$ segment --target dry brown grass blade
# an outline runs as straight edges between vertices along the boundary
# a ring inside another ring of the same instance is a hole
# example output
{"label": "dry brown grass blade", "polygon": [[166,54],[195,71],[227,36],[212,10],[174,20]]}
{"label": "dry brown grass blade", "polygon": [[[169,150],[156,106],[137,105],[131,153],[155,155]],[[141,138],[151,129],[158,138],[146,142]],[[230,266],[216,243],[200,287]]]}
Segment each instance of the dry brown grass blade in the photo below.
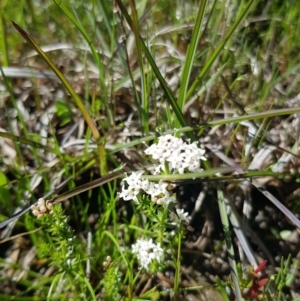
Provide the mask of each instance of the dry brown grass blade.
{"label": "dry brown grass blade", "polygon": [[[77,187],[58,196],[57,196],[50,200],[54,204],[59,203],[73,196],[77,195],[86,191],[103,185],[109,182],[122,176],[123,174],[122,170],[117,170],[107,175],[97,179],[90,182]],[[32,205],[36,205],[38,201],[36,201],[36,202],[18,212],[6,220],[0,223],[0,229],[4,228],[6,226],[11,222],[15,220],[23,215],[30,210],[30,209]],[[65,180],[60,186],[61,189],[63,183],[64,185],[69,179]],[[43,197],[47,199],[47,196]]]}

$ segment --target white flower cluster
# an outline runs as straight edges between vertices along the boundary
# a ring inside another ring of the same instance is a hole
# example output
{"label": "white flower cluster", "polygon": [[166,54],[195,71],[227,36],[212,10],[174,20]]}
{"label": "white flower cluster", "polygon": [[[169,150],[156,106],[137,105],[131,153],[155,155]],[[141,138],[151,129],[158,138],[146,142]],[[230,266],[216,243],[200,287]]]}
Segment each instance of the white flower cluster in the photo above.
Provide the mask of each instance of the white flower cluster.
{"label": "white flower cluster", "polygon": [[[181,139],[170,135],[160,136],[158,143],[151,146],[144,151],[148,155],[152,155],[153,159],[159,160],[160,164],[155,169],[155,173],[159,173],[161,171],[166,171],[167,167],[169,172],[182,174],[187,170],[191,172],[200,170],[200,160],[207,160],[204,156],[205,151],[197,147],[195,143],[190,144],[186,143]],[[122,181],[122,190],[119,196],[125,200],[131,200],[138,202],[138,193],[144,193],[150,196],[152,201],[158,204],[163,204],[167,206],[169,204],[176,201],[175,195],[169,191],[172,189],[171,185],[163,182],[155,183],[141,178],[144,171],[134,172]]]}
{"label": "white flower cluster", "polygon": [[137,243],[132,245],[132,253],[136,254],[142,268],[145,268],[147,271],[150,265],[155,259],[157,262],[161,262],[163,255],[163,250],[160,246],[160,243],[154,244],[156,243],[153,243],[152,239],[147,240],[145,239],[140,239],[135,242]]}
{"label": "white flower cluster", "polygon": [[[129,176],[122,180],[122,192],[118,195],[126,201],[131,200],[138,202],[137,194],[144,193],[150,196],[151,200],[152,201],[160,205],[162,204],[167,205],[172,202],[176,202],[176,199],[172,193],[170,193],[169,188],[170,184],[161,182],[157,183],[151,182],[145,179],[141,179],[143,172],[144,171],[134,172]],[[125,186],[125,182],[127,183]]]}
{"label": "white flower cluster", "polygon": [[45,214],[53,214],[53,212],[52,208],[53,204],[48,200],[46,202],[43,198],[39,198],[37,204],[31,206],[32,214],[38,218],[42,218]]}
{"label": "white flower cluster", "polygon": [[[159,137],[158,143],[151,146],[145,150],[146,155],[151,155],[154,159],[159,161],[159,165],[155,169],[155,174],[162,172],[183,174],[185,171],[194,172],[200,170],[200,160],[207,160],[204,156],[205,151],[197,147],[196,143],[185,143],[182,139],[169,135]],[[176,198],[171,191],[172,185],[162,182],[155,183],[142,178],[143,171],[133,173],[122,181],[122,191],[118,195],[126,201],[131,200],[138,202],[138,198],[139,194],[145,194],[149,196],[153,202],[167,206],[172,202],[176,202]],[[152,240],[141,239],[132,245],[132,253],[136,254],[142,268],[149,269],[149,266],[155,259],[158,263],[162,261],[163,251],[159,243],[155,244]],[[189,222],[188,213],[181,209],[177,209],[174,215],[173,223],[177,225],[183,222]]]}
{"label": "white flower cluster", "polygon": [[168,168],[170,173],[177,173],[182,174],[186,171],[193,172],[200,171],[200,160],[206,160],[205,156],[204,158],[205,151],[197,146],[195,142],[190,144],[186,143],[181,139],[170,135],[160,136],[157,144],[154,144],[145,150],[146,155],[151,155],[154,159],[159,161],[160,163],[155,170],[155,173],[159,173],[161,171],[166,171],[166,164]]}
{"label": "white flower cluster", "polygon": [[[149,182],[148,180],[142,180],[141,177],[142,173],[143,175],[143,171],[137,171],[139,172],[134,172],[129,176],[123,179],[122,182],[122,190],[120,194],[119,192],[119,197],[123,198],[125,201],[132,200],[136,202],[138,202],[138,200],[137,195],[142,191],[140,190],[144,190],[143,187],[147,187]],[[125,186],[125,181],[127,184],[127,189]]]}

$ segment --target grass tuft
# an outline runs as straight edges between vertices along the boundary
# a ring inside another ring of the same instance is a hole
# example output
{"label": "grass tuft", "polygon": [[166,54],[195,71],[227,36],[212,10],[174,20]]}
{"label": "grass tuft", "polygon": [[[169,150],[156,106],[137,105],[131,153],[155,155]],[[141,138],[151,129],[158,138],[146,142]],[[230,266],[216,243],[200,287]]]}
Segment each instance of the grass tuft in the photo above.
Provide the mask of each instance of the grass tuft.
{"label": "grass tuft", "polygon": [[299,44],[298,33],[300,8],[291,1],[191,1],[88,1],[81,3],[74,1],[9,1],[0,2],[0,254],[0,300],[212,300],[298,300],[300,204],[298,184],[299,180]]}

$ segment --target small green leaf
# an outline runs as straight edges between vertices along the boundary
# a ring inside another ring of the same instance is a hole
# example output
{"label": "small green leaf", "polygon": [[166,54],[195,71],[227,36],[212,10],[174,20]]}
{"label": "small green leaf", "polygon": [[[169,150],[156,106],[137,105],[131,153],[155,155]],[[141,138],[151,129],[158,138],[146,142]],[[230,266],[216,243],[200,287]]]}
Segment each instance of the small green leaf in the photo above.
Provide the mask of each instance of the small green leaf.
{"label": "small green leaf", "polygon": [[7,204],[11,202],[7,201],[10,199],[9,187],[8,186],[9,182],[6,176],[3,172],[0,171],[0,200],[3,204]]}
{"label": "small green leaf", "polygon": [[61,101],[57,101],[55,106],[56,108],[56,115],[59,117],[60,121],[60,126],[63,126],[67,124],[71,121],[72,117],[72,113],[69,107],[65,102]]}
{"label": "small green leaf", "polygon": [[292,234],[292,231],[288,230],[284,230],[280,232],[279,233],[280,237],[285,240]]}

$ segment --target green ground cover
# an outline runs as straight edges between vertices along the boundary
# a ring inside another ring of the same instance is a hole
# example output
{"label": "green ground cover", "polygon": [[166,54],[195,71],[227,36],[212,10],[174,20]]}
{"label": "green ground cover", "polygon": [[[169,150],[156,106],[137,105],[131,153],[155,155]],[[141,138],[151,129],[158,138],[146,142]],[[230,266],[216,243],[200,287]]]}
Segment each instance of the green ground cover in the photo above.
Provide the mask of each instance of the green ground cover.
{"label": "green ground cover", "polygon": [[299,149],[300,118],[299,94],[300,42],[298,37],[300,8],[296,1],[183,1],[96,1],[28,1],[3,0],[0,6],[0,300],[296,300],[300,300],[299,252],[300,248]]}

